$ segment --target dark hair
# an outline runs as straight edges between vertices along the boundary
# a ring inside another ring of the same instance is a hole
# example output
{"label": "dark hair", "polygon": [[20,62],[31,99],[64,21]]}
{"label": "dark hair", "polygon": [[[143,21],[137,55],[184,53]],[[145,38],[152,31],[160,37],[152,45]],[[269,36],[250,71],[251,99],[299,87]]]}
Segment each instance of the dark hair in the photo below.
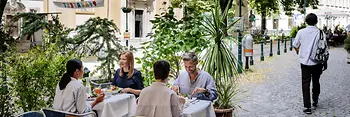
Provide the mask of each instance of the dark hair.
{"label": "dark hair", "polygon": [[317,24],[318,20],[317,16],[313,13],[311,13],[307,15],[305,19],[305,22],[309,25],[313,26]]}
{"label": "dark hair", "polygon": [[64,74],[61,78],[60,82],[59,83],[60,90],[62,90],[66,88],[67,84],[71,81],[71,77],[73,76],[75,71],[77,70],[75,69],[81,70],[82,66],[82,62],[81,61],[76,59],[71,59],[73,60],[69,60],[66,65],[66,73],[64,73]]}
{"label": "dark hair", "polygon": [[168,61],[163,60],[160,60],[156,61],[153,65],[153,69],[156,80],[157,79],[165,80],[167,77],[168,79],[168,77],[170,70],[170,65]]}

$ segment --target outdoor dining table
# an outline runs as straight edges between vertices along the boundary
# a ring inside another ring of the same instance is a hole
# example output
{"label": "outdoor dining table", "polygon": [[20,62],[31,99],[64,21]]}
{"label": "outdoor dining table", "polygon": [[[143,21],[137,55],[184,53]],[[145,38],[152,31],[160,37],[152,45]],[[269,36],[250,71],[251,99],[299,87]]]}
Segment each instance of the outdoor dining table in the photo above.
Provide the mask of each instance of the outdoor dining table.
{"label": "outdoor dining table", "polygon": [[195,100],[190,102],[186,104],[185,104],[182,115],[184,117],[215,117],[215,114],[213,105],[211,101],[201,100]]}
{"label": "outdoor dining table", "polygon": [[[110,96],[112,97],[107,98],[102,102],[94,106],[93,110],[96,110],[99,117],[130,117],[135,115],[136,109],[136,100],[134,95],[132,94],[117,94],[115,95]],[[91,101],[87,101],[88,104],[90,104],[93,102]]]}
{"label": "outdoor dining table", "polygon": [[[117,94],[115,95],[110,96],[112,97],[107,98],[102,102],[94,106],[93,110],[96,110],[99,117],[130,117],[135,115],[136,111],[136,106],[137,108],[135,96],[132,94]],[[185,103],[183,108],[182,117],[215,117],[215,114],[213,105],[211,101],[201,100],[192,100]],[[87,101],[88,105],[92,103],[92,101]]]}

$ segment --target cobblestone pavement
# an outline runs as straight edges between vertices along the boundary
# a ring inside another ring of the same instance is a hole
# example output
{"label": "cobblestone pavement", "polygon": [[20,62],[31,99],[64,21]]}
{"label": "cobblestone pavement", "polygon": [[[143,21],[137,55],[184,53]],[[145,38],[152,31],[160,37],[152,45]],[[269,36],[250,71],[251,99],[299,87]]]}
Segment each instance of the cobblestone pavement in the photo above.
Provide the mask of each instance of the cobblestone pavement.
{"label": "cobblestone pavement", "polygon": [[279,56],[275,56],[264,62],[260,62],[255,65],[253,69],[259,70],[263,71],[262,80],[263,81],[251,82],[242,85],[242,90],[246,91],[238,96],[239,101],[238,105],[240,105],[243,109],[238,109],[236,113],[238,117],[313,117],[350,117],[350,64],[346,64],[346,53],[342,47],[330,49],[330,58],[328,64],[328,69],[321,76],[320,82],[321,84],[321,92],[319,102],[319,107],[316,108],[311,115],[307,115],[302,112],[303,107],[301,85],[301,76],[300,65],[297,56],[294,52],[283,53]]}

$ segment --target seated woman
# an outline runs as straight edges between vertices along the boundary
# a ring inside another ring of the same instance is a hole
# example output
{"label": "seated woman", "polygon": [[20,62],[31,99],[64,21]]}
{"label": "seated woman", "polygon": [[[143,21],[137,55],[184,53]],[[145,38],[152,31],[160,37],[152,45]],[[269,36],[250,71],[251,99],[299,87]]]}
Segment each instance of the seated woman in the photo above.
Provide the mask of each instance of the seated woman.
{"label": "seated woman", "polygon": [[[144,88],[141,72],[135,69],[134,68],[134,58],[133,53],[129,51],[125,51],[120,54],[120,68],[118,69],[117,70],[114,76],[114,78],[111,85],[116,86],[124,89],[121,90],[122,93],[131,93],[136,95],[137,96],[139,95],[141,90]],[[115,88],[114,86],[113,89]]]}
{"label": "seated woman", "polygon": [[97,104],[103,101],[104,99],[105,94],[100,94],[91,105],[87,105],[86,102],[86,96],[87,90],[86,92],[86,87],[78,81],[78,79],[83,77],[84,72],[83,67],[84,69],[82,62],[79,60],[69,60],[66,65],[66,72],[62,77],[59,83],[57,84],[55,96],[54,98],[53,109],[69,112],[81,114],[84,113],[91,111],[91,107],[92,108]]}
{"label": "seated woman", "polygon": [[182,106],[185,102],[184,98],[180,97],[172,90],[167,87],[166,83],[168,82],[168,78],[170,71],[170,66],[169,62],[162,60],[155,62],[153,65],[154,74],[156,79],[156,82],[142,90],[139,98],[139,102],[136,111],[136,115],[138,116],[155,117],[179,117],[181,114]]}

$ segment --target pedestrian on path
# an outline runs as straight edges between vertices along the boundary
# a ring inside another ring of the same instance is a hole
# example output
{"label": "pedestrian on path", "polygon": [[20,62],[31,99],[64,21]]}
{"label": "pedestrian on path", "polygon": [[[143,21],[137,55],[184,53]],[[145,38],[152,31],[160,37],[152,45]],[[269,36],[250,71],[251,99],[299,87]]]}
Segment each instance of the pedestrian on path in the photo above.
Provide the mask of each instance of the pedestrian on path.
{"label": "pedestrian on path", "polygon": [[[319,52],[320,39],[321,40],[325,40],[325,35],[321,30],[314,26],[317,24],[317,19],[318,19],[316,15],[312,13],[311,13],[306,16],[305,21],[308,25],[307,27],[299,31],[298,32],[294,41],[293,40],[293,45],[299,57],[299,60],[301,64],[302,85],[303,101],[305,109],[302,111],[307,114],[311,114],[310,88],[310,83],[312,79],[313,85],[312,91],[313,107],[317,107],[320,91],[320,84],[319,80],[321,75],[323,71],[327,69],[327,62],[320,61],[314,59],[316,56],[317,58],[319,54],[324,54]],[[323,41],[326,47],[324,48],[323,48],[322,52],[326,51],[326,52],[329,56],[328,52],[327,45],[326,41]],[[328,55],[325,60],[326,61],[328,60]]]}

